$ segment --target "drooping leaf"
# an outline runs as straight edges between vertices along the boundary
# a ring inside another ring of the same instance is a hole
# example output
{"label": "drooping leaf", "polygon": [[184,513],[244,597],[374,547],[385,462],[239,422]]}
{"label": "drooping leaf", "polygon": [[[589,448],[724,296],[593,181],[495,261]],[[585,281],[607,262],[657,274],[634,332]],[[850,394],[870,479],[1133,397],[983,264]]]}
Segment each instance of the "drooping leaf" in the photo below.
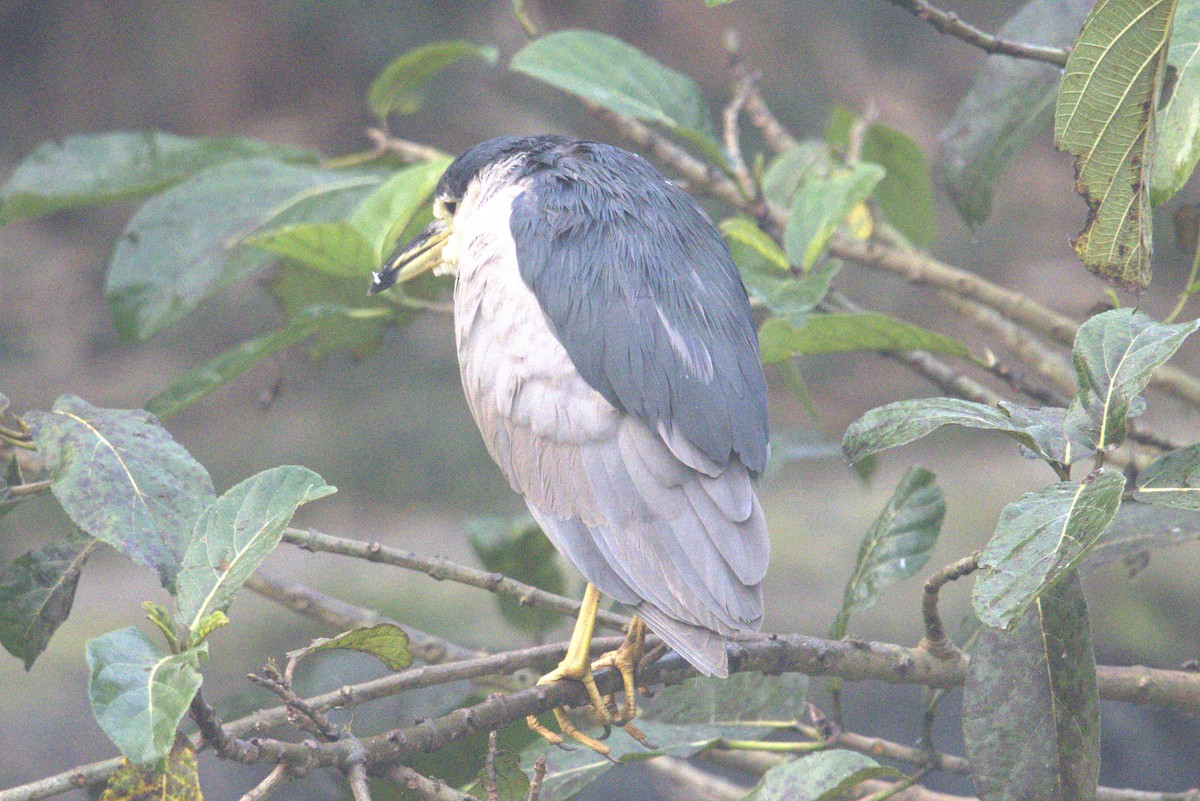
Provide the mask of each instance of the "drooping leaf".
{"label": "drooping leaf", "polygon": [[935,483],[935,474],[918,466],[913,466],[907,471],[884,509],[863,538],[853,571],[845,587],[842,606],[830,630],[830,638],[839,639],[845,636],[851,613],[875,606],[886,588],[897,581],[910,577],[925,565],[937,540],[945,513],[944,493]]}
{"label": "drooping leaf", "polygon": [[409,637],[401,628],[391,623],[380,623],[372,626],[358,627],[329,638],[318,638],[305,647],[288,653],[288,658],[297,660],[317,652],[343,649],[359,651],[373,655],[379,659],[392,671],[400,670],[411,665],[414,658],[408,649]]}
{"label": "drooping leaf", "polygon": [[126,758],[139,765],[149,766],[168,756],[175,741],[176,729],[202,682],[198,667],[200,659],[207,654],[207,646],[203,645],[175,655],[167,655],[137,629],[131,627],[103,635],[87,642],[87,659],[90,671],[89,697],[97,722]]}
{"label": "drooping leaf", "polygon": [[666,688],[640,705],[639,726],[643,720],[674,724],[706,724],[721,725],[735,723],[749,724],[765,722],[795,721],[803,719],[807,713],[806,696],[809,680],[805,674],[791,673],[770,676],[755,672],[738,672],[726,678],[696,677]]}
{"label": "drooping leaf", "polygon": [[1128,418],[1140,413],[1137,397],[1147,384],[1153,372],[1172,356],[1188,336],[1200,328],[1200,320],[1172,325],[1157,323],[1145,314],[1129,309],[1116,309],[1096,315],[1085,322],[1078,331],[1072,352],[1079,388],[1066,416],[1065,427],[1068,438],[1089,448],[1109,450],[1120,445],[1125,440]]}
{"label": "drooping leaf", "polygon": [[843,452],[848,462],[855,463],[868,456],[915,441],[946,425],[997,431],[1011,437],[1041,457],[1054,462],[1054,454],[1045,451],[1042,438],[1036,435],[1041,420],[1017,421],[1006,409],[954,398],[936,397],[895,402],[870,410],[847,428],[843,440]]}
{"label": "drooping leaf", "polygon": [[1186,1],[1178,4],[1167,61],[1176,70],[1176,80],[1173,91],[1165,106],[1159,113],[1157,124],[1158,137],[1150,180],[1152,204],[1158,205],[1170,198],[1188,181],[1200,159],[1200,3]]}
{"label": "drooping leaf", "polygon": [[801,185],[794,196],[785,230],[785,251],[789,261],[805,270],[809,269],[823,253],[833,235],[858,204],[866,200],[887,173],[883,168],[875,164],[860,162],[847,170],[825,178],[808,180]]}
{"label": "drooping leaf", "polygon": [[896,768],[882,765],[867,755],[848,750],[833,749],[812,754],[768,770],[744,801],[792,801],[796,799],[822,801],[844,797],[845,792],[863,781],[877,779],[897,781],[907,777]]}
{"label": "drooping leaf", "polygon": [[744,272],[765,273],[769,275],[780,276],[791,273],[786,256],[776,243],[750,217],[738,216],[724,220],[719,226],[722,234],[730,245],[739,245],[748,249],[757,258],[737,262],[739,267]]}
{"label": "drooping leaf", "polygon": [[[928,248],[937,238],[937,223],[933,195],[932,179],[925,153],[917,143],[901,132],[876,122],[868,126],[863,136],[860,159],[885,168],[886,174],[874,191],[874,196],[887,220],[916,246]],[[843,150],[847,147],[855,117],[849,110],[839,106],[834,108],[826,133],[827,142]]]}
{"label": "drooping leaf", "polygon": [[497,48],[479,45],[466,41],[445,41],[428,44],[409,51],[394,60],[372,81],[367,98],[367,105],[375,116],[382,120],[392,113],[413,114],[421,109],[425,101],[427,81],[434,75],[464,58],[475,57],[494,65],[498,57]]}
{"label": "drooping leaf", "polygon": [[1128,501],[1123,502],[1111,526],[1088,553],[1084,561],[1084,571],[1090,570],[1121,560],[1141,563],[1148,559],[1150,552],[1156,549],[1190,543],[1200,540],[1200,512]]}
{"label": "drooping leaf", "polygon": [[[387,326],[402,319],[407,311],[396,307],[381,296],[368,296],[363,288],[368,282],[360,278],[338,277],[310,269],[294,261],[285,261],[275,270],[269,289],[291,322],[283,330],[287,330],[293,321],[297,327],[294,331],[297,336],[317,318],[319,323],[311,333],[316,334],[309,346],[309,354],[316,361],[332,353],[348,353],[355,358],[365,357],[377,347]],[[339,313],[331,313],[333,309],[340,309]]]}
{"label": "drooping leaf", "polygon": [[1121,473],[1108,470],[1081,484],[1066,482],[1027,494],[1003,509],[996,531],[981,554],[980,564],[984,571],[973,586],[972,599],[974,609],[981,622],[991,627],[1011,629],[1016,626],[1030,606],[1053,585],[1077,567],[1090,549],[1109,527],[1120,505],[1126,479]]}
{"label": "drooping leaf", "polygon": [[202,801],[202,797],[194,750],[189,739],[179,734],[161,770],[157,767],[143,767],[123,759],[119,768],[110,776],[100,801]]}
{"label": "drooping leaf", "polygon": [[96,540],[80,532],[72,536],[21,556],[0,571],[0,643],[12,654],[23,661],[27,671],[44,650],[53,634],[70,613],[77,585],[84,563],[95,547]]}
{"label": "drooping leaf", "polygon": [[976,789],[985,801],[1037,799],[1094,799],[1100,763],[1100,725],[1095,663],[1087,608],[1077,573],[1071,570],[1061,581],[1035,601],[1012,633],[981,627],[971,658],[963,694],[963,735]]}
{"label": "drooping leaf", "polygon": [[696,144],[714,164],[723,165],[725,160],[717,141],[706,102],[694,80],[663,65],[631,45],[608,35],[586,30],[565,30],[540,37],[515,54],[510,63],[511,68],[615,112],[660,125]]}
{"label": "drooping leaf", "polygon": [[1086,455],[1082,453],[1071,453],[1064,429],[1066,409],[1062,407],[1028,407],[1002,400],[998,405],[1010,418],[1017,428],[1030,436],[1038,447],[1032,449],[1022,446],[1022,454],[1030,458],[1040,458],[1065,464],[1069,464]]}
{"label": "drooping leaf", "polygon": [[451,160],[444,158],[413,165],[397,172],[386,180],[359,204],[348,221],[364,238],[380,260],[395,247],[399,238],[431,195]]}
{"label": "drooping leaf", "polygon": [[921,350],[963,356],[968,354],[966,346],[956,340],[884,314],[872,312],[822,314],[808,316],[798,325],[778,317],[765,320],[759,331],[761,361],[766,364],[784,360],[792,356],[856,350],[891,351]]}
{"label": "drooping leaf", "polygon": [[124,341],[142,341],[179,321],[207,297],[230,284],[254,274],[275,258],[269,253],[243,245],[240,241],[310,191],[323,187],[377,185],[379,180],[263,158],[224,163],[204,170],[145,203],[133,217],[116,245],[109,269],[105,291],[115,326]]}
{"label": "drooping leaf", "polygon": [[[495,772],[495,788],[497,801],[526,801],[530,787],[529,778],[521,768],[519,755],[501,750],[496,753],[494,764]],[[481,768],[475,781],[463,789],[465,794],[484,801],[489,801],[487,786],[487,772],[485,768]]]}
{"label": "drooping leaf", "polygon": [[1140,501],[1191,510],[1200,511],[1200,443],[1170,452],[1160,457],[1140,472],[1138,476],[1135,497]]}
{"label": "drooping leaf", "polygon": [[278,330],[241,343],[178,378],[166,389],[147,402],[143,408],[161,418],[169,417],[196,402],[214,390],[231,381],[263,360],[283,351],[312,335],[332,321],[351,317],[350,310],[331,304],[309,306]]}
{"label": "drooping leaf", "polygon": [[730,250],[736,264],[741,272],[744,284],[750,297],[764,304],[772,314],[785,319],[796,325],[802,324],[806,317],[828,294],[832,278],[840,271],[842,264],[839,260],[829,259],[802,274],[778,271],[763,265],[763,257],[749,246],[730,238]]}
{"label": "drooping leaf", "polygon": [[319,475],[304,467],[282,466],[264,471],[237,484],[206,508],[196,521],[190,545],[185,555],[178,579],[177,618],[194,635],[200,622],[212,612],[226,610],[232,602],[237,590],[278,544],[284,530],[299,506],[335,492],[335,488],[326,485]]}
{"label": "drooping leaf", "polygon": [[[497,517],[482,517],[468,520],[466,526],[472,549],[487,570],[497,572],[560,596],[566,588],[566,577],[555,549],[535,522],[525,516],[513,519]],[[497,595],[497,602],[504,619],[515,628],[540,638],[563,620],[561,615],[550,611],[522,606],[516,599]]]}
{"label": "drooping leaf", "polygon": [[[1002,55],[989,56],[946,127],[938,134],[942,146],[940,180],[962,218],[971,226],[983,222],[990,215],[994,185],[1015,157],[1024,151],[1031,140],[1051,125],[1062,71],[1052,64]],[[996,32],[1004,40],[1065,48],[1073,42],[1093,4],[1093,0],[1030,0]]]}
{"label": "drooping leaf", "polygon": [[768,200],[782,207],[790,207],[800,186],[811,180],[821,180],[828,177],[833,167],[833,157],[827,144],[820,140],[805,140],[775,157],[767,167],[762,180],[764,194]]}
{"label": "drooping leaf", "polygon": [[19,164],[0,190],[0,225],[24,217],[42,216],[64,209],[123,200],[160,191],[207,167],[234,160],[269,157],[285,161],[315,161],[319,155],[312,151],[241,138],[190,138],[156,131],[142,132],[135,131],[73,136],[61,142],[45,142]]}
{"label": "drooping leaf", "polygon": [[172,588],[191,535],[192,526],[200,513],[216,496],[208,473],[147,411],[100,409],[70,394],[58,399],[50,412],[30,412],[25,416],[34,430],[34,440],[52,477],[52,491],[72,520],[86,533],[109,544],[137,562],[157,570],[165,587]]}
{"label": "drooping leaf", "polygon": [[1177,0],[1099,0],[1088,16],[1068,58],[1055,111],[1055,144],[1075,157],[1077,189],[1089,205],[1088,221],[1073,245],[1084,265],[1094,274],[1128,289],[1148,287],[1151,275],[1152,227],[1149,187],[1157,98],[1167,57],[1167,44]]}

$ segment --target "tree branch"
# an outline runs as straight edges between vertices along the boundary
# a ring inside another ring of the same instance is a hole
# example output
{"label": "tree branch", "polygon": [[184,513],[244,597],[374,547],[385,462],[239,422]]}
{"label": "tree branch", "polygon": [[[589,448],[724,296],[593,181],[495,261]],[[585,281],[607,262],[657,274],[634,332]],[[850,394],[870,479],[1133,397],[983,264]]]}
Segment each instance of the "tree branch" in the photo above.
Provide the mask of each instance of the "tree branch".
{"label": "tree branch", "polygon": [[919,19],[931,25],[941,33],[955,37],[990,54],[1046,62],[1062,68],[1066,65],[1068,51],[1063,49],[1006,40],[983,31],[961,20],[956,13],[940,10],[924,0],[887,0],[892,4],[908,10]]}

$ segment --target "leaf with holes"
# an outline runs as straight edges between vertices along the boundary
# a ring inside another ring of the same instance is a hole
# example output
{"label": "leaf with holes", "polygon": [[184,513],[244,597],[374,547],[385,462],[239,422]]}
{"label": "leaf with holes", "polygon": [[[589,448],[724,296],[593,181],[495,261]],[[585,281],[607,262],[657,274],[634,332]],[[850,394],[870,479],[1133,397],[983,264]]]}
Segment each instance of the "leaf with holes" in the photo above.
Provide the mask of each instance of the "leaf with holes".
{"label": "leaf with holes", "polygon": [[853,572],[845,587],[843,602],[830,631],[830,638],[839,639],[845,636],[851,614],[875,605],[887,587],[899,580],[910,577],[927,563],[931,551],[936,544],[945,513],[945,499],[933,473],[915,465],[902,478],[887,505],[863,538]]}
{"label": "leaf with holes", "polygon": [[[496,753],[494,764],[495,772],[494,777],[495,801],[527,801],[531,781],[521,768],[519,755],[501,750]],[[464,794],[483,801],[490,801],[486,768],[481,768],[475,780],[463,790]]]}
{"label": "leaf with holes", "polygon": [[359,627],[342,633],[331,638],[318,638],[304,648],[288,652],[289,659],[298,660],[314,653],[341,649],[357,651],[374,655],[391,670],[396,671],[412,665],[413,657],[408,649],[409,639],[407,634],[399,627],[391,623],[380,623],[372,626]]}
{"label": "leaf with holes", "polygon": [[1158,205],[1166,201],[1187,183],[1200,159],[1200,2],[1180,2],[1175,18],[1167,61],[1175,70],[1176,82],[1167,103],[1159,112],[1157,123],[1158,138],[1150,181],[1152,204]]}
{"label": "leaf with holes", "polygon": [[170,753],[161,767],[142,767],[125,759],[109,779],[99,801],[202,801],[194,748],[184,735],[178,734]]}
{"label": "leaf with holes", "polygon": [[1076,187],[1089,205],[1088,220],[1073,246],[1088,270],[1125,288],[1136,289],[1147,287],[1151,279],[1152,225],[1149,193],[1151,160],[1156,137],[1155,126],[1156,106],[1167,54],[1167,46],[1176,4],[1175,0],[1099,0],[1088,16],[1067,60],[1055,113],[1055,145],[1076,157]]}
{"label": "leaf with holes", "polygon": [[993,627],[1010,629],[1016,626],[1032,603],[1064,576],[1075,569],[1111,524],[1121,503],[1125,477],[1116,471],[1104,471],[1085,484],[1063,483],[1030,493],[1004,508],[995,532],[982,553],[979,564],[985,570],[975,583],[972,594],[973,607],[981,622]]}
{"label": "leaf with holes", "polygon": [[126,758],[139,765],[153,765],[170,753],[178,726],[202,682],[198,667],[201,658],[207,655],[206,644],[175,655],[167,655],[137,629],[131,627],[103,635],[87,642],[87,659],[90,671],[89,697],[97,722]]}
{"label": "leaf with holes", "polygon": [[1096,671],[1087,607],[1077,572],[1072,570],[1033,603],[1013,633],[981,627],[972,653],[963,692],[963,735],[975,787],[983,799],[1094,799],[1100,763],[1100,726]]}
{"label": "leaf with holes", "polygon": [[208,472],[146,411],[100,409],[69,394],[58,399],[50,412],[30,412],[25,416],[34,431],[34,441],[45,460],[52,479],[52,491],[72,520],[85,532],[109,544],[137,562],[157,570],[164,586],[174,588],[176,575],[191,536],[192,526],[201,512],[216,496]]}
{"label": "leaf with holes", "polygon": [[10,653],[23,660],[27,671],[44,650],[53,634],[70,613],[82,567],[94,549],[97,540],[80,532],[65,539],[19,557],[0,571],[0,642]]}
{"label": "leaf with holes", "polygon": [[238,589],[278,544],[286,527],[299,506],[335,492],[335,488],[326,485],[319,475],[304,467],[283,466],[266,470],[234,486],[204,510],[195,524],[193,536],[178,577],[177,618],[191,633],[196,634],[199,623],[212,613],[228,609]]}

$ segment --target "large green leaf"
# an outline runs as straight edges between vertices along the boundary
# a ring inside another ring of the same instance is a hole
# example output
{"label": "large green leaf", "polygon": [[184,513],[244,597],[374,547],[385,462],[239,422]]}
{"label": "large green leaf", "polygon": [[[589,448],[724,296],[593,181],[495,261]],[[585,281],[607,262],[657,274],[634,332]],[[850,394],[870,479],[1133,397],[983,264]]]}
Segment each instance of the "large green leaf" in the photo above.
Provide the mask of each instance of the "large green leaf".
{"label": "large green leaf", "polygon": [[1172,31],[1168,62],[1176,71],[1175,85],[1166,105],[1159,113],[1157,124],[1158,137],[1150,180],[1152,202],[1157,205],[1169,199],[1188,181],[1200,159],[1200,4],[1192,0],[1186,0],[1179,4]]}
{"label": "large green leaf", "polygon": [[241,343],[178,378],[166,389],[147,402],[143,408],[161,418],[170,417],[243,373],[261,361],[284,350],[309,337],[334,320],[342,320],[355,317],[352,311],[333,304],[309,306],[279,329],[259,337]]}
{"label": "large green leaf", "polygon": [[[466,527],[472,549],[487,570],[497,572],[557,595],[563,595],[566,588],[566,576],[555,549],[537,524],[530,518],[481,517],[468,520]],[[497,595],[497,602],[501,613],[509,624],[522,631],[530,633],[539,639],[563,620],[561,615],[551,611],[523,606],[516,599]]]}
{"label": "large green leaf", "polygon": [[203,620],[214,612],[227,610],[238,589],[279,543],[283,532],[299,506],[335,492],[320,476],[304,467],[282,466],[264,471],[236,485],[205,509],[196,522],[192,539],[178,576],[177,615],[181,623],[194,635]]}
{"label": "large green leaf", "polygon": [[1200,320],[1172,325],[1158,323],[1144,314],[1128,309],[1116,309],[1092,317],[1081,326],[1076,337],[1072,352],[1079,388],[1068,410],[1065,422],[1066,431],[1071,440],[1090,448],[1108,450],[1119,446],[1125,439],[1128,419],[1140,412],[1138,396],[1148,383],[1153,372],[1172,357],[1188,336],[1200,328]]}
{"label": "large green leaf", "polygon": [[808,676],[798,673],[787,673],[770,676],[755,672],[740,672],[723,679],[712,677],[696,677],[662,690],[641,704],[639,721],[648,720],[674,724],[709,724],[720,725],[736,723],[752,724],[767,721],[773,722],[802,720],[807,714],[806,695],[809,681]]}
{"label": "large green leaf", "polygon": [[467,41],[447,41],[428,44],[409,51],[394,60],[372,81],[367,98],[368,107],[379,119],[384,119],[392,113],[412,114],[420,110],[424,104],[426,83],[432,76],[464,58],[476,57],[494,65],[499,55],[494,47],[481,46]]}
{"label": "large green leaf", "polygon": [[784,242],[788,260],[806,270],[811,267],[823,253],[837,229],[855,207],[867,199],[886,174],[884,168],[872,163],[860,162],[847,170],[827,177],[805,181],[795,193],[785,228]]}
{"label": "large green leaf", "polygon": [[314,190],[379,183],[377,178],[288,164],[268,158],[229,162],[205,170],[148,201],[134,214],[114,251],[106,283],[106,295],[117,331],[125,341],[143,340],[179,321],[212,293],[257,271],[275,259],[271,254],[242,245],[241,240]]}
{"label": "large green leaf", "polygon": [[1146,563],[1152,550],[1200,541],[1200,512],[1127,500],[1122,504],[1111,526],[1087,554],[1084,563],[1084,570],[1090,570],[1118,561],[1124,561],[1132,567]]}
{"label": "large green leaf", "polygon": [[[1062,70],[1051,64],[996,54],[986,60],[946,127],[941,132],[941,182],[963,218],[970,226],[984,221],[990,215],[994,185],[1013,159],[1024,150],[1031,140],[1051,124]],[[1001,39],[1067,48],[1074,40],[1094,0],[1030,0],[996,32]]]}
{"label": "large green leaf", "polygon": [[27,671],[44,650],[56,629],[69,615],[83,565],[98,541],[79,533],[19,557],[0,571],[0,643],[13,655],[23,660]]}
{"label": "large green leaf", "polygon": [[1191,510],[1200,511],[1200,443],[1167,453],[1142,470],[1137,477],[1136,498],[1140,501]]}
{"label": "large green leaf", "polygon": [[1111,524],[1120,505],[1125,483],[1123,474],[1111,470],[1102,472],[1086,483],[1063,483],[1030,493],[1004,508],[995,532],[980,556],[980,564],[985,570],[975,583],[972,594],[973,607],[980,621],[989,626],[1010,629],[1016,626],[1030,606],[1053,585],[1075,569]]}
{"label": "large green leaf", "polygon": [[767,199],[783,207],[791,207],[797,189],[807,181],[827,178],[832,168],[834,161],[828,145],[822,140],[805,140],[775,157],[770,163],[764,173],[762,181],[764,193]]}
{"label": "large green leaf", "polygon": [[963,692],[963,735],[975,785],[982,801],[1024,801],[1028,799],[1094,799],[1100,763],[1100,726],[1095,660],[1086,604],[1077,572],[1071,570],[1057,585],[1034,602],[1013,633],[982,627],[976,640]]}
{"label": "large green leaf", "polygon": [[845,636],[851,613],[873,607],[888,586],[914,574],[926,564],[937,541],[945,513],[944,493],[935,483],[935,474],[918,466],[912,466],[902,478],[887,505],[863,538],[853,571],[845,586],[843,602],[830,631],[830,638],[839,639]]}
{"label": "large green leaf", "polygon": [[433,192],[440,178],[452,161],[448,157],[410,166],[397,172],[381,183],[379,187],[362,201],[347,221],[367,240],[380,260],[392,250],[400,237]]}
{"label": "large green leaf", "polygon": [[759,331],[760,352],[763,364],[782,361],[794,355],[805,355],[856,350],[885,351],[923,350],[965,357],[968,352],[965,345],[947,337],[884,314],[872,312],[822,314],[805,317],[799,325],[778,317],[765,320]]}
{"label": "large green leaf", "polygon": [[1166,60],[1168,39],[1177,0],[1099,0],[1089,15],[1068,57],[1055,112],[1055,145],[1076,157],[1077,188],[1090,206],[1087,224],[1075,242],[1075,250],[1086,267],[1099,276],[1127,288],[1145,288],[1151,278],[1152,226],[1149,193],[1152,148],[1154,144],[1156,104]]}
{"label": "large green leaf", "polygon": [[617,113],[659,124],[699,145],[710,159],[723,166],[724,158],[717,142],[706,102],[694,80],[661,64],[634,47],[616,38],[593,31],[567,30],[546,35],[532,42],[512,57],[510,67]]}
{"label": "large green leaf", "polygon": [[[873,193],[886,219],[916,245],[927,248],[936,240],[937,224],[930,169],[924,152],[916,142],[901,132],[882,124],[870,124],[864,133],[860,155],[861,160],[879,165],[887,172]],[[831,144],[844,150],[848,146],[855,115],[846,108],[838,106],[833,109],[826,135]]]}
{"label": "large green leaf", "polygon": [[251,139],[189,138],[154,131],[150,132],[117,132],[70,137],[61,143],[45,142],[20,163],[0,190],[0,225],[22,217],[40,216],[64,209],[126,199],[160,191],[207,167],[229,161],[260,157],[272,157],[282,160],[315,161],[318,155],[312,151],[282,146]]}
{"label": "large green leaf", "polygon": [[847,750],[831,749],[806,756],[800,759],[787,762],[766,772],[744,801],[823,801],[845,797],[844,793],[860,782],[872,779],[903,780],[905,775],[895,768],[882,765],[867,755]]}
{"label": "large green leaf", "polygon": [[89,697],[97,722],[126,758],[140,765],[152,765],[168,755],[175,740],[176,729],[202,682],[198,667],[200,659],[208,653],[206,644],[175,655],[165,654],[136,628],[131,627],[103,635],[87,642],[87,659],[90,671]]}
{"label": "large green leaf", "polygon": [[50,412],[30,412],[25,416],[34,430],[34,440],[51,474],[53,493],[72,520],[87,533],[115,547],[130,558],[157,571],[164,586],[173,587],[193,525],[203,509],[216,497],[208,472],[146,411],[101,409],[70,395],[59,398]]}
{"label": "large green leaf", "polygon": [[287,258],[293,259],[314,269],[337,276],[365,275],[378,268],[380,260],[370,243],[357,229],[345,222],[332,222],[316,223],[308,222],[268,230],[246,237],[244,243]]}
{"label": "large green leaf", "polygon": [[347,352],[354,358],[364,357],[377,347],[387,326],[403,318],[407,311],[394,305],[383,295],[368,296],[363,288],[368,283],[362,279],[335,276],[305,267],[297,262],[288,260],[281,263],[271,281],[270,290],[289,319],[297,325],[296,334],[306,328],[315,318],[320,320],[308,352],[316,360],[335,352]]}
{"label": "large green leaf", "polygon": [[843,452],[848,461],[855,463],[870,455],[917,440],[946,425],[997,431],[1011,437],[1042,458],[1057,462],[1057,456],[1045,440],[1042,419],[1026,415],[1015,416],[1013,411],[1023,407],[998,408],[974,402],[952,398],[936,397],[895,402],[870,410],[847,428],[843,440]]}

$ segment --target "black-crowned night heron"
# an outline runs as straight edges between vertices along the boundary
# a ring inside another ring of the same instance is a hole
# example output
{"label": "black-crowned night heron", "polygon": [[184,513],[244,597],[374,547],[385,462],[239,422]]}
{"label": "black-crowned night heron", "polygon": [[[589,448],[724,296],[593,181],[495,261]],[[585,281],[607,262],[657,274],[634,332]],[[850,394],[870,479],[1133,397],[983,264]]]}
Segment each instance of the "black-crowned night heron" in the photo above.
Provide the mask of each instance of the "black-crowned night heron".
{"label": "black-crowned night heron", "polygon": [[[766,391],[747,295],[721,235],[695,201],[640,157],[610,145],[549,135],[489,140],[466,151],[449,166],[436,188],[433,223],[394,255],[374,278],[374,293],[435,267],[456,274],[453,311],[463,390],[488,450],[552,542],[589,583],[566,659],[541,681],[582,680],[601,720],[612,720],[592,678],[592,667],[611,664],[622,670],[629,717],[635,704],[633,672],[644,624],[704,675],[727,676],[725,635],[759,628],[763,611],[761,585],[768,564],[769,536],[751,480],[764,469],[768,450]],[[600,592],[632,607],[636,614],[626,646],[590,665],[588,654]],[[607,750],[556,713],[563,732],[601,751]]]}

